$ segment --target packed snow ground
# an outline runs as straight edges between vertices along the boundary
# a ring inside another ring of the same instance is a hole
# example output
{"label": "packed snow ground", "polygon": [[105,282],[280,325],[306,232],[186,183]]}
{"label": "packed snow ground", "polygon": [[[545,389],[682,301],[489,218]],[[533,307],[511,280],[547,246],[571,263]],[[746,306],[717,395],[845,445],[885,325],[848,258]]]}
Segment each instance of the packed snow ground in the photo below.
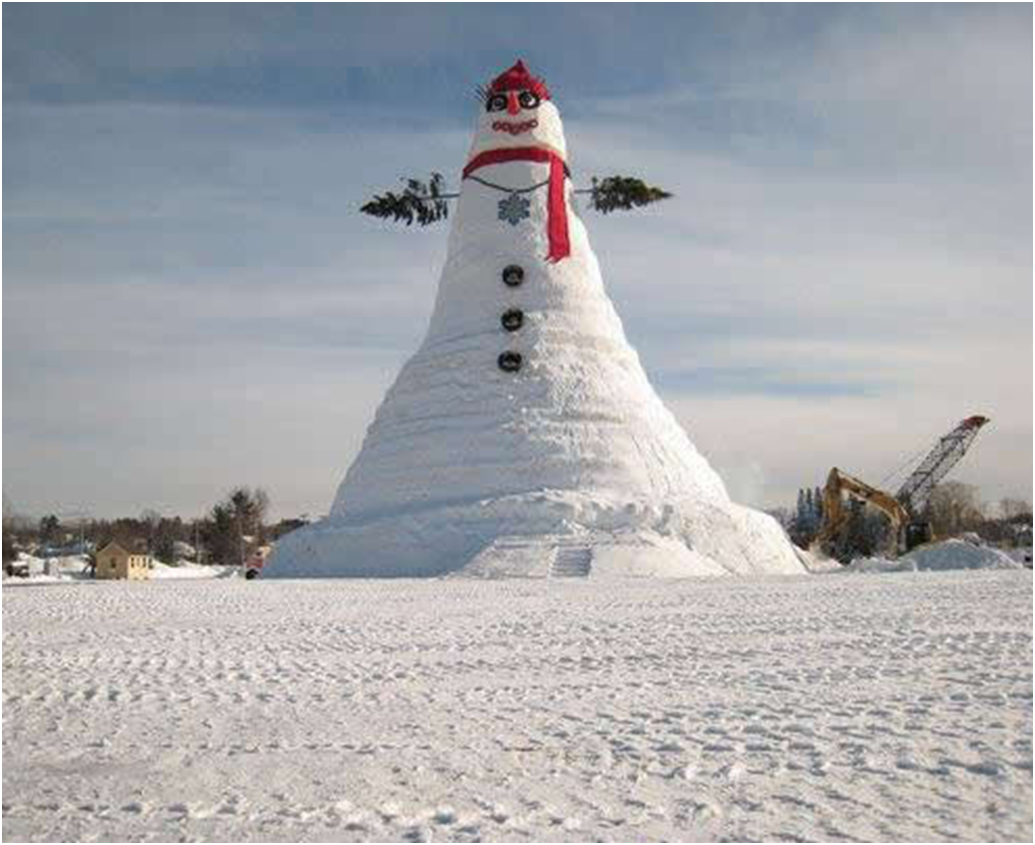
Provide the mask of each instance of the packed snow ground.
{"label": "packed snow ground", "polygon": [[3,586],[3,835],[11,839],[544,840],[712,839],[1030,840],[1032,833],[1032,574],[1025,569],[725,580],[355,581],[187,581]]}

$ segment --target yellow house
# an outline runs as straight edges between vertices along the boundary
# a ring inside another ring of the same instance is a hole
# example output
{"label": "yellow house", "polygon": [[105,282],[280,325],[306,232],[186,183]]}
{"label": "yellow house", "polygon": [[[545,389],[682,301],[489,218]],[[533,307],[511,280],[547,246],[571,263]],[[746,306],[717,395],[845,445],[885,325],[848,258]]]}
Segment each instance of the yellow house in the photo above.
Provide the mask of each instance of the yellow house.
{"label": "yellow house", "polygon": [[118,579],[141,580],[150,578],[150,559],[148,555],[128,551],[117,542],[111,541],[96,553],[96,560],[95,579]]}

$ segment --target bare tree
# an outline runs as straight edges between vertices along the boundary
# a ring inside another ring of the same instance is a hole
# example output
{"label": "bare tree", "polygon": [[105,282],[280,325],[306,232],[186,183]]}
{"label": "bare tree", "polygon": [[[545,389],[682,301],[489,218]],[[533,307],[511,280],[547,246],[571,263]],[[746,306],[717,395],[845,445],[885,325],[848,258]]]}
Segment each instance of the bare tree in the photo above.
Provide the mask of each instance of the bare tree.
{"label": "bare tree", "polygon": [[1010,520],[1023,515],[1032,513],[1032,504],[1021,498],[1005,497],[997,503],[1000,516],[1005,520]]}
{"label": "bare tree", "polygon": [[949,537],[968,531],[977,531],[983,522],[983,514],[976,486],[957,481],[946,481],[935,487],[930,496],[927,507],[927,517],[936,536]]}
{"label": "bare tree", "polygon": [[148,552],[153,554],[155,540],[157,531],[162,519],[161,514],[156,510],[152,508],[145,508],[140,515],[140,520],[146,528],[147,536]]}

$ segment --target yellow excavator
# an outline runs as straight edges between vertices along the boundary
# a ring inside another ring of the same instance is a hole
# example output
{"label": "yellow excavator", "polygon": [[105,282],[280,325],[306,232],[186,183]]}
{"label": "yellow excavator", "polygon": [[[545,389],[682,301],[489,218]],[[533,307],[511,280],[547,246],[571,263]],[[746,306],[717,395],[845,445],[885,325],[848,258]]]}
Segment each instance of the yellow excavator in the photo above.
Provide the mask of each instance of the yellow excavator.
{"label": "yellow excavator", "polygon": [[845,505],[844,496],[873,505],[888,518],[890,525],[889,535],[892,555],[932,540],[931,526],[920,517],[933,489],[962,458],[983,426],[990,421],[986,416],[974,415],[963,420],[950,432],[938,441],[893,496],[835,468],[831,469],[823,492],[823,521],[811,547],[829,554],[846,526],[851,512]]}

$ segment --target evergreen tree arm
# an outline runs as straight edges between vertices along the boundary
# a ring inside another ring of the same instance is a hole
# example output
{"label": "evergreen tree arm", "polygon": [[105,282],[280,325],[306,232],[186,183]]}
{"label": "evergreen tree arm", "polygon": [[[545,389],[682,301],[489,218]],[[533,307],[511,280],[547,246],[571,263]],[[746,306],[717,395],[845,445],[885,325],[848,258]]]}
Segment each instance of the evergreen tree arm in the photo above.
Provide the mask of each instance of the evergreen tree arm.
{"label": "evergreen tree arm", "polygon": [[442,188],[444,180],[441,174],[433,173],[428,183],[415,179],[405,179],[406,186],[402,193],[386,191],[384,195],[375,195],[373,199],[362,206],[360,210],[364,213],[372,216],[406,223],[407,227],[416,220],[421,227],[448,218],[448,206],[446,200],[456,196],[443,193]]}
{"label": "evergreen tree arm", "polygon": [[640,179],[616,175],[600,179],[593,177],[592,188],[580,190],[575,193],[589,193],[591,196],[590,205],[604,215],[616,210],[629,210],[648,205],[672,197],[672,194],[656,186],[649,186]]}

